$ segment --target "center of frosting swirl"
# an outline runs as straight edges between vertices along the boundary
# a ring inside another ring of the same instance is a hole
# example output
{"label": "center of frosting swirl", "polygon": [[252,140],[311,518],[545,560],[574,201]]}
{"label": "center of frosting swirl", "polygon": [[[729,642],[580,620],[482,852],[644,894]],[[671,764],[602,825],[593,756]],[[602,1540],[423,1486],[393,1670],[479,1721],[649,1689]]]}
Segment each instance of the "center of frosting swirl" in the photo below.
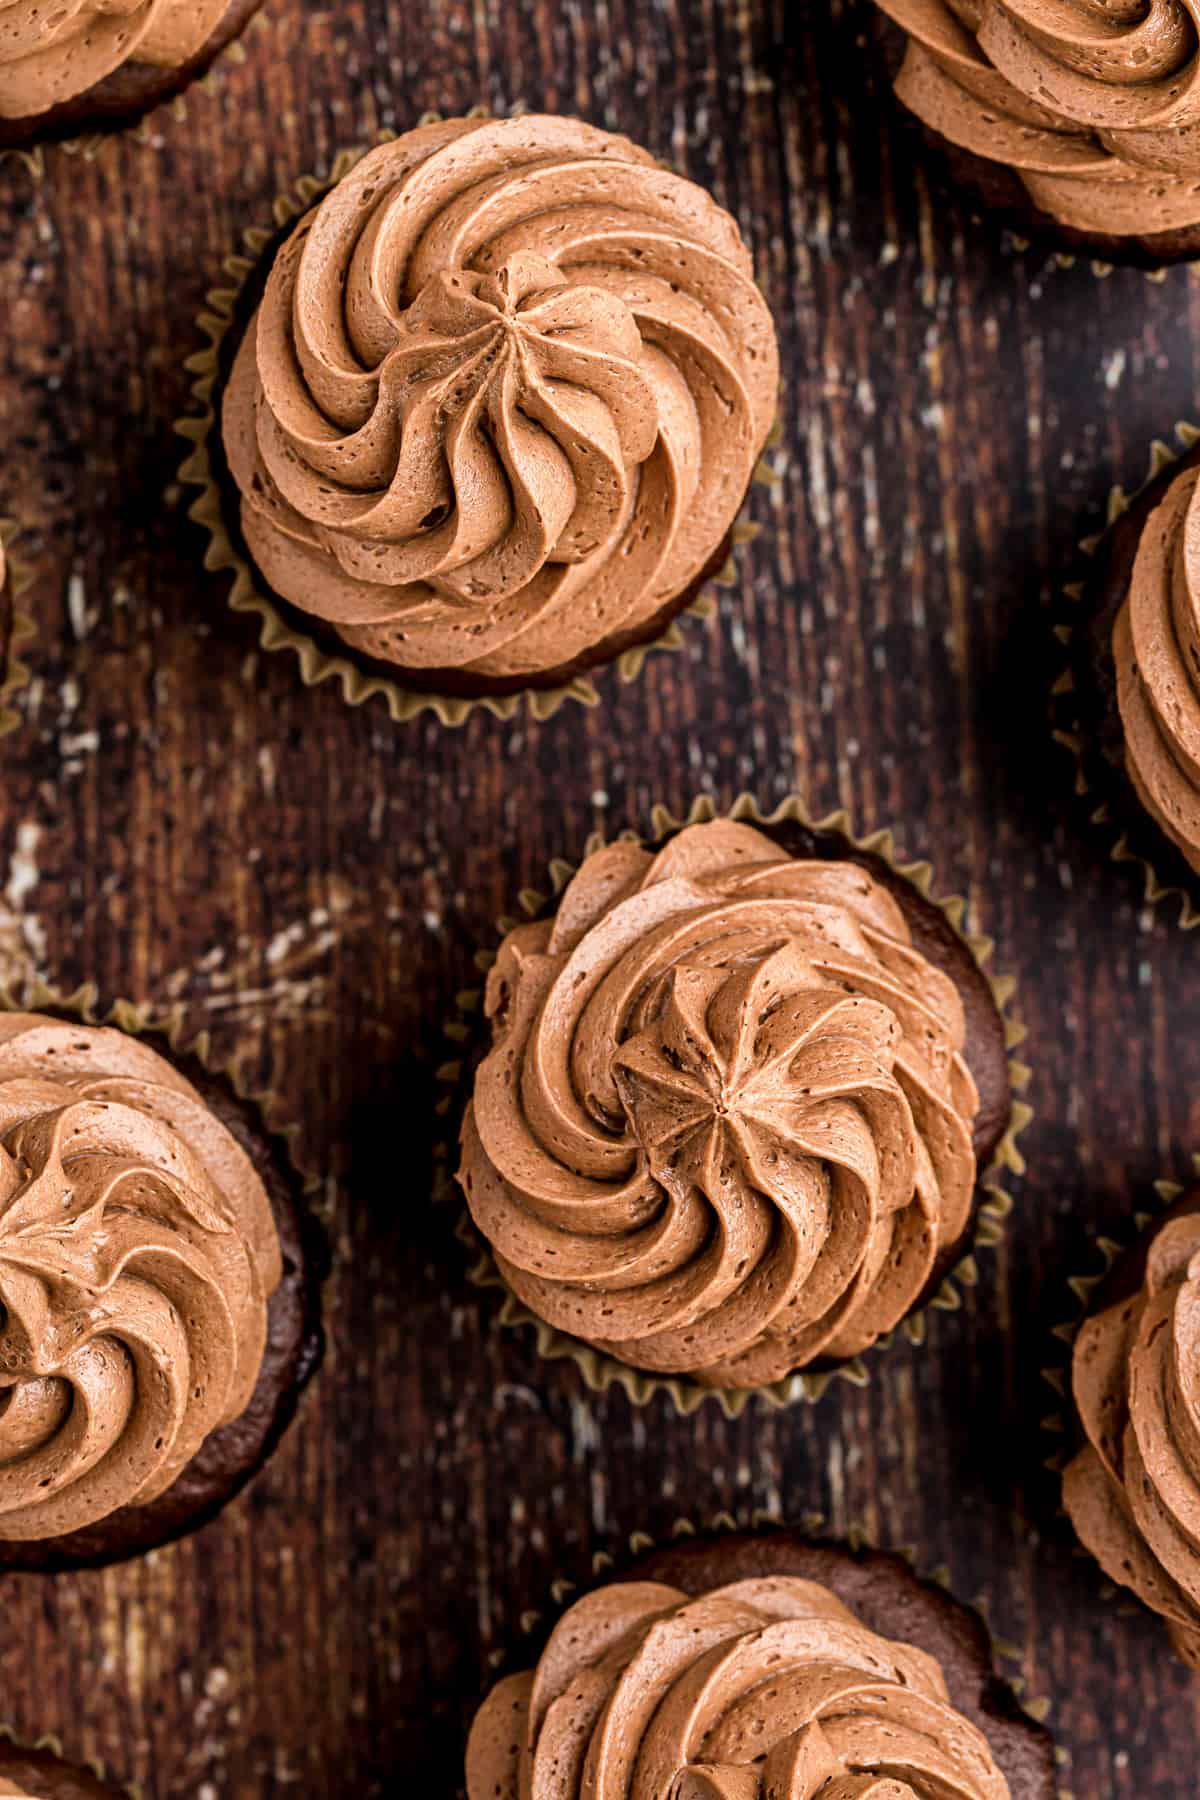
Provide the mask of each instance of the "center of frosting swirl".
{"label": "center of frosting swirl", "polygon": [[590,856],[563,894],[556,917],[511,932],[488,980],[495,1046],[480,1068],[464,1125],[460,1176],[475,1223],[492,1245],[507,1283],[536,1316],[634,1365],[736,1388],[777,1379],[822,1357],[852,1356],[914,1307],[942,1250],[965,1232],[976,1178],[971,1132],[979,1097],[962,1055],[964,1016],[954,984],[913,949],[901,910],[859,865],[791,859],[755,829],[720,821],[683,830],[656,855],[624,841]]}
{"label": "center of frosting swirl", "polygon": [[267,1300],[281,1277],[280,1251],[266,1193],[248,1157],[190,1084],[152,1050],[121,1033],[15,1013],[0,1016],[0,1539],[40,1539],[68,1533],[165,1492],[211,1432],[242,1414],[257,1382],[266,1340]]}
{"label": "center of frosting swirl", "polygon": [[577,1601],[554,1629],[536,1669],[504,1680],[490,1694],[471,1728],[466,1767],[468,1800],[508,1800],[531,1793],[543,1800],[619,1800],[636,1793],[676,1800],[964,1800],[1009,1800],[1010,1790],[981,1731],[951,1704],[942,1670],[929,1654],[873,1633],[826,1588],[803,1579],[776,1577],[740,1581],[693,1598],[672,1587],[648,1582],[613,1584]]}

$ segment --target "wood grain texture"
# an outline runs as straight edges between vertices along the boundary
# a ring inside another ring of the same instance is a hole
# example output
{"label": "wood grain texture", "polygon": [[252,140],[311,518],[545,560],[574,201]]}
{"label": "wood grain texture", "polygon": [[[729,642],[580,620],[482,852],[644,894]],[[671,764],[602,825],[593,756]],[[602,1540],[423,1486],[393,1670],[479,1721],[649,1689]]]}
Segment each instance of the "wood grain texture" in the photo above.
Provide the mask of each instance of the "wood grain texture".
{"label": "wood grain texture", "polygon": [[[1119,1228],[1153,1177],[1183,1170],[1200,1137],[1197,945],[1140,901],[1072,801],[1070,766],[1047,737],[1051,601],[1112,482],[1141,479],[1150,441],[1194,408],[1200,301],[1189,274],[1096,276],[1008,246],[939,187],[864,49],[867,0],[272,0],[216,89],[92,162],[51,156],[45,181],[0,164],[0,510],[22,517],[41,629],[19,732],[0,745],[0,974],[22,967],[156,1005],[176,999],[246,1076],[274,1087],[302,1128],[336,1246],[328,1365],[266,1475],[215,1524],[184,1544],[108,1574],[9,1580],[0,1597],[0,1712],[26,1733],[51,1730],[164,1800],[455,1791],[468,1717],[524,1610],[634,1527],[662,1534],[679,1515],[816,1512],[947,1569],[959,1594],[987,1593],[1034,1696],[1051,1696],[1070,1789],[1089,1800],[1186,1800],[1200,1750],[1200,1695],[1148,1615],[1112,1603],[1073,1546],[1042,1465],[1051,1333],[1098,1231]],[[781,485],[755,502],[762,529],[716,619],[594,712],[570,707],[544,727],[477,716],[457,734],[302,690],[290,660],[258,653],[252,623],[224,611],[172,477],[194,315],[238,233],[294,174],[326,165],[336,147],[441,108],[567,108],[636,136],[713,188],[746,229],[782,333],[787,381]],[[587,1395],[572,1367],[543,1367],[468,1284],[446,1217],[429,1209],[431,1105],[440,1020],[471,975],[472,948],[552,854],[706,788],[726,802],[748,786],[767,804],[800,786],[816,810],[848,803],[860,825],[892,823],[911,854],[928,854],[1020,982],[1037,1116],[1010,1240],[958,1314],[939,1316],[924,1350],[895,1349],[865,1391],[837,1386],[817,1409],[691,1419]]]}

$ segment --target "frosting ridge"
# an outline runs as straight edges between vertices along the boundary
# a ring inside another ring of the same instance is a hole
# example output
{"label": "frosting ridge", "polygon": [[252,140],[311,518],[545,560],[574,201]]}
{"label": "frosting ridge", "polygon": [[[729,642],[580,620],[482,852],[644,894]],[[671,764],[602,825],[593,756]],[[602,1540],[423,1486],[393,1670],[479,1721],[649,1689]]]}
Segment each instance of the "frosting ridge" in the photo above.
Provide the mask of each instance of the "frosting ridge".
{"label": "frosting ridge", "polygon": [[0,0],[0,118],[18,118],[41,113],[90,89],[131,60],[172,68],[182,65],[201,50],[226,13],[231,0],[60,0],[52,7],[39,0]]}
{"label": "frosting ridge", "polygon": [[1112,645],[1127,772],[1142,804],[1195,870],[1200,866],[1200,472],[1186,469],[1171,484],[1148,518],[1141,534],[1127,596],[1114,621]]}
{"label": "frosting ridge", "polygon": [[1036,206],[1070,228],[1116,236],[1149,234],[1200,224],[1200,0],[986,0],[876,0],[909,36],[896,94],[924,122],[957,146],[1017,171]]}
{"label": "frosting ridge", "polygon": [[370,152],[299,224],[277,255],[261,304],[243,338],[222,404],[223,435],[250,555],[278,594],[369,657],[412,669],[504,680],[554,670],[648,624],[705,572],[730,531],[774,418],[779,372],[773,327],[735,223],[701,188],[665,170],[629,141],[568,118],[525,117],[430,123]]}
{"label": "frosting ridge", "polygon": [[650,1582],[612,1583],[576,1601],[556,1626],[535,1669],[499,1682],[471,1727],[466,1763],[468,1799],[615,1800],[628,1794],[670,1795],[672,1800],[982,1800],[1009,1800],[1010,1789],[979,1729],[952,1706],[939,1663],[919,1648],[887,1640],[869,1629],[825,1587],[805,1579],[775,1576],[739,1581],[692,1598],[672,1587]]}
{"label": "frosting ridge", "polygon": [[123,1033],[30,1014],[0,1015],[0,1539],[27,1540],[62,1536],[166,1491],[212,1432],[240,1416],[255,1390],[266,1340],[268,1298],[281,1280],[281,1254],[266,1192],[247,1155],[187,1081],[155,1051]]}
{"label": "frosting ridge", "polygon": [[491,1245],[506,1283],[537,1317],[633,1365],[729,1388],[766,1384],[822,1358],[848,1358],[870,1345],[917,1305],[941,1252],[967,1231],[977,1175],[971,1129],[980,1102],[964,1056],[963,1004],[951,980],[916,951],[897,901],[856,862],[792,859],[763,833],[728,820],[686,827],[655,854],[623,839],[589,856],[563,893],[556,915],[509,932],[488,979],[486,1006],[494,1034],[463,1123],[460,1177],[475,1224]]}
{"label": "frosting ridge", "polygon": [[1087,1442],[1068,1467],[1064,1479],[1064,1500],[1079,1537],[1114,1582],[1129,1589],[1167,1621],[1174,1646],[1186,1662],[1200,1670],[1200,1211],[1171,1218],[1154,1234],[1140,1291],[1084,1322],[1073,1355],[1073,1392]]}

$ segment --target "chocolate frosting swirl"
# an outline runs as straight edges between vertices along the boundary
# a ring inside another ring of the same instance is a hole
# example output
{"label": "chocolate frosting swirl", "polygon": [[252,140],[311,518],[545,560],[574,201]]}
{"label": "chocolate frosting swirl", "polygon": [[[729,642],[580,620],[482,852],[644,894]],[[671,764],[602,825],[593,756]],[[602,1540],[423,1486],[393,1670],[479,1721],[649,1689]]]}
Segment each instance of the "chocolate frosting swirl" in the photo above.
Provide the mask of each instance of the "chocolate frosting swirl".
{"label": "chocolate frosting swirl", "polygon": [[1127,597],[1114,624],[1112,645],[1128,775],[1143,805],[1193,868],[1200,870],[1200,498],[1200,471],[1186,470],[1173,481],[1147,520],[1140,539]]}
{"label": "chocolate frosting swirl", "polygon": [[54,0],[0,0],[0,118],[20,118],[44,112],[90,89],[130,60],[171,68],[182,66],[204,46],[227,10],[231,0]]}
{"label": "chocolate frosting swirl", "polygon": [[1073,1359],[1073,1391],[1088,1442],[1065,1471],[1064,1499],[1077,1533],[1113,1581],[1128,1588],[1168,1621],[1173,1642],[1183,1659],[1200,1671],[1200,1212],[1170,1219],[1153,1237],[1141,1290],[1086,1321],[1077,1339]]}
{"label": "chocolate frosting swirl", "polygon": [[254,1391],[266,1342],[267,1300],[281,1278],[281,1255],[267,1195],[248,1157],[187,1081],[151,1048],[116,1030],[87,1027],[34,1014],[0,1015],[0,1540],[34,1540],[67,1534],[166,1491],[212,1432],[240,1416]]}
{"label": "chocolate frosting swirl", "polygon": [[471,1730],[466,1761],[468,1800],[621,1800],[627,1795],[671,1796],[671,1800],[965,1800],[1009,1800],[1010,1789],[979,1729],[951,1706],[941,1667],[921,1649],[887,1640],[867,1628],[827,1588],[799,1578],[775,1577],[740,1581],[694,1598],[663,1584],[637,1582],[605,1586],[574,1604],[553,1632],[535,1670],[503,1680],[488,1696]]}
{"label": "chocolate frosting swirl", "polygon": [[896,93],[925,123],[958,146],[1018,171],[1036,206],[1070,228],[1113,236],[1150,234],[1200,224],[1200,0],[876,0],[910,35]]}
{"label": "chocolate frosting swirl", "polygon": [[648,625],[705,572],[730,531],[773,420],[779,375],[774,331],[735,223],[699,187],[663,169],[632,143],[569,118],[431,123],[371,152],[299,225],[279,254],[231,375],[223,407],[224,439],[250,554],[277,593],[368,656],[418,671],[452,670],[495,680],[549,672]]}
{"label": "chocolate frosting swirl", "polygon": [[590,855],[563,894],[555,917],[511,931],[489,976],[486,1003],[495,1043],[479,1070],[463,1129],[460,1182],[507,1283],[535,1315],[631,1364],[731,1388],[769,1383],[820,1358],[847,1358],[873,1343],[917,1304],[941,1249],[957,1241],[969,1224],[976,1171],[971,1132],[979,1096],[965,1061],[963,1008],[954,984],[915,950],[897,902],[856,862],[793,860],[758,830],[721,820],[683,829],[656,854],[623,840]]}

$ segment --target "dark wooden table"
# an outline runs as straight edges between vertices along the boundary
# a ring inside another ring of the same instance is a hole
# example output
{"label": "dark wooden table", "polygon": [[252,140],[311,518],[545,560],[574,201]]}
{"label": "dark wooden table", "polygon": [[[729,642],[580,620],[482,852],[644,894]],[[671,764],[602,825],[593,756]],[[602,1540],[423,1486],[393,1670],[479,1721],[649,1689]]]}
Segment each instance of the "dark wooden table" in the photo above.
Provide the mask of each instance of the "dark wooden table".
{"label": "dark wooden table", "polygon": [[[122,140],[92,162],[51,156],[44,181],[0,166],[0,510],[22,515],[41,629],[21,730],[0,747],[0,968],[185,1011],[246,1076],[276,1089],[317,1169],[336,1250],[327,1368],[268,1473],[219,1522],[179,1547],[101,1575],[8,1580],[0,1600],[0,1718],[99,1756],[157,1800],[455,1792],[465,1727],[490,1667],[559,1572],[585,1578],[591,1554],[689,1517],[817,1514],[944,1567],[963,1597],[986,1593],[1034,1698],[1048,1699],[1077,1800],[1191,1800],[1200,1745],[1200,1696],[1148,1615],[1114,1604],[1072,1544],[1043,1465],[1052,1326],[1069,1311],[1068,1283],[1157,1175],[1183,1171],[1200,1140],[1199,941],[1153,911],[1084,820],[1047,724],[1054,597],[1114,481],[1139,481],[1151,442],[1194,406],[1200,301],[1189,274],[1108,276],[1014,248],[943,193],[888,101],[862,0],[340,0],[270,0],[245,56],[142,146]],[[746,230],[782,334],[786,374],[781,485],[755,503],[763,530],[714,620],[593,712],[572,706],[543,727],[476,716],[464,731],[394,727],[378,703],[356,712],[257,648],[253,623],[225,611],[172,477],[193,317],[238,233],[294,174],[323,167],[337,147],[422,114],[519,103],[571,111],[635,135],[717,192]],[[526,1337],[496,1331],[494,1301],[470,1289],[447,1215],[430,1209],[431,1111],[440,1026],[492,921],[556,853],[702,791],[774,801],[794,786],[929,855],[1019,982],[1037,1113],[1009,1238],[957,1315],[938,1314],[925,1349],[895,1348],[863,1391],[839,1384],[818,1407],[691,1418],[589,1395],[572,1366],[539,1364]]]}

